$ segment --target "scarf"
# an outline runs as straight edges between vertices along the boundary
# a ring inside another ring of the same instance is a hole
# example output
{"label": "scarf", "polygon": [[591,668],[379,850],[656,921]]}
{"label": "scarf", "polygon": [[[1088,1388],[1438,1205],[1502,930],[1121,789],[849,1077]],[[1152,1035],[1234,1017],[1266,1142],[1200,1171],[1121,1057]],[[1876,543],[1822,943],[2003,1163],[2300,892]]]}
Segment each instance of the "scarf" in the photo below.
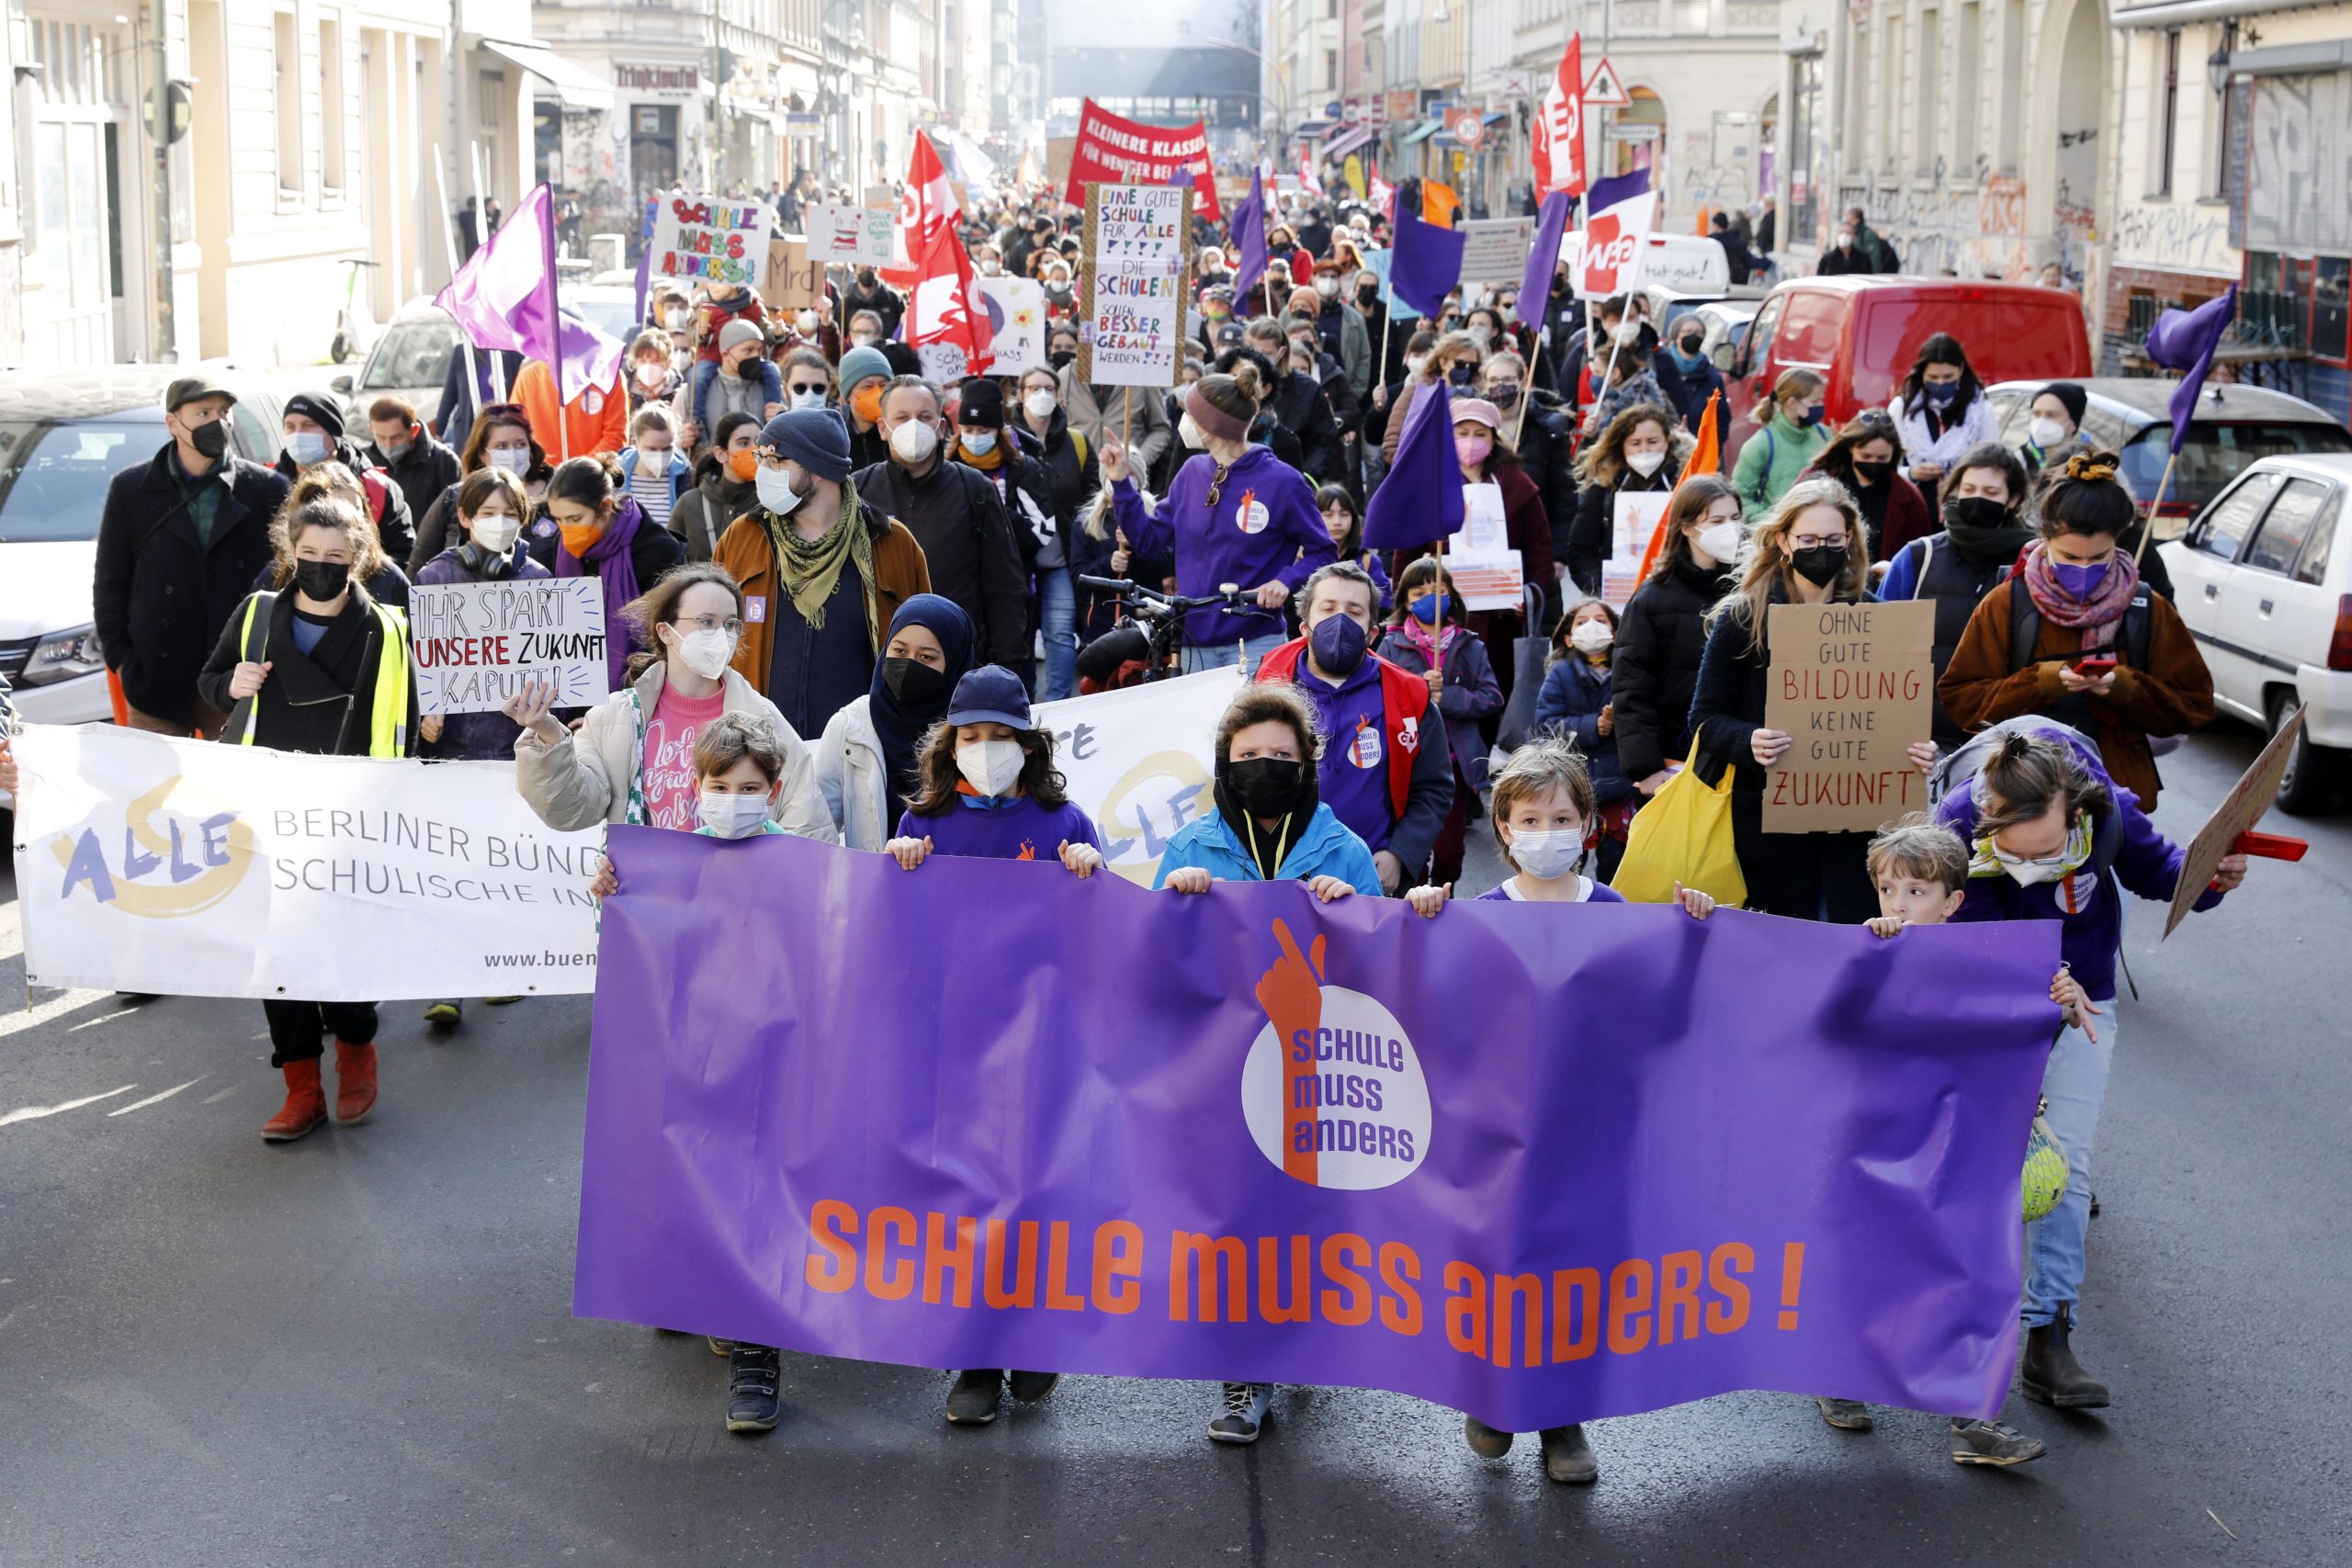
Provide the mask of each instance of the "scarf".
{"label": "scarf", "polygon": [[2119,550],[2090,600],[2078,601],[2070,596],[2055,578],[2046,544],[2037,543],[2026,554],[2021,576],[2036,607],[2045,620],[2081,632],[2081,649],[2088,650],[2111,645],[2120,622],[2136,593],[2140,581],[2136,563]]}
{"label": "scarf", "polygon": [[1464,634],[1461,628],[1449,622],[1443,622],[1433,631],[1409,614],[1399,625],[1404,634],[1404,639],[1422,655],[1426,669],[1443,671],[1443,660],[1451,648]]}
{"label": "scarf", "polygon": [[1965,557],[1981,561],[2012,561],[2035,537],[2033,530],[2011,513],[2006,524],[1990,529],[1962,520],[1948,510],[1943,516],[1944,529],[1952,547]]}
{"label": "scarf", "polygon": [[1311,764],[1303,769],[1301,792],[1290,813],[1271,829],[1262,829],[1227,791],[1221,769],[1214,784],[1214,801],[1238,845],[1248,854],[1261,881],[1278,880],[1283,861],[1313,819],[1320,802],[1318,768]]}
{"label": "scarf", "polygon": [[931,727],[945,716],[956,684],[970,668],[975,633],[968,616],[955,602],[932,592],[909,597],[894,615],[882,646],[910,625],[924,626],[938,640],[944,657],[944,687],[934,701],[918,705],[900,704],[885,684],[883,663],[877,659],[869,686],[868,709],[885,762],[886,833],[893,830],[916,781],[916,748]]}
{"label": "scarf", "polygon": [[621,607],[636,600],[641,592],[631,547],[645,515],[636,501],[624,495],[611,523],[583,558],[575,557],[559,536],[555,567],[558,579],[588,576],[591,565],[601,583],[608,627],[620,629],[622,635],[606,637],[608,671],[612,691],[625,689],[628,661],[632,651],[649,650],[619,614]]}
{"label": "scarf", "polygon": [[[832,527],[814,540],[805,539],[793,529],[788,521],[764,510],[760,513],[775,551],[780,581],[796,610],[812,628],[822,630],[827,605],[836,587],[844,566],[854,562],[871,602],[874,570],[871,534],[863,522],[853,484],[844,479],[839,516]],[[887,639],[875,638],[877,651]]]}
{"label": "scarf", "polygon": [[993,472],[1005,463],[1008,435],[1000,435],[998,444],[984,455],[974,455],[959,439],[956,453],[957,460],[978,470]]}

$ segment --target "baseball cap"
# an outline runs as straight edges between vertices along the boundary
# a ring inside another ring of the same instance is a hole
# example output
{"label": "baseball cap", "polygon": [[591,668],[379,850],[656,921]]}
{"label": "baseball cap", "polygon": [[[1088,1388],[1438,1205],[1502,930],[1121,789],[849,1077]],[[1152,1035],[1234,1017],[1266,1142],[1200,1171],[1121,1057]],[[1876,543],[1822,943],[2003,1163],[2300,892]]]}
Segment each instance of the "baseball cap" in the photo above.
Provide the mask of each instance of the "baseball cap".
{"label": "baseball cap", "polygon": [[944,720],[950,725],[996,723],[1024,731],[1034,728],[1027,686],[1014,672],[1000,665],[987,665],[970,671],[958,681]]}

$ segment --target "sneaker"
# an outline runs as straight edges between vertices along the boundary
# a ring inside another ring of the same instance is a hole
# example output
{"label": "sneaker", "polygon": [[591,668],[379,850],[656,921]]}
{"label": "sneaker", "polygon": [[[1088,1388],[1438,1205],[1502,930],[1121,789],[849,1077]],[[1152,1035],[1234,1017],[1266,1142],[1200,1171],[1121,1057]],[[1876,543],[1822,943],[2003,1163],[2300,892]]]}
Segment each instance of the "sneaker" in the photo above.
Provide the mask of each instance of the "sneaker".
{"label": "sneaker", "polygon": [[1004,1373],[996,1369],[965,1371],[959,1373],[946,1401],[946,1418],[952,1425],[986,1425],[996,1418]]}
{"label": "sneaker", "polygon": [[1011,1398],[1024,1403],[1036,1403],[1044,1400],[1055,1391],[1060,1373],[1012,1371],[1008,1378]]}
{"label": "sneaker", "polygon": [[1467,1446],[1482,1459],[1498,1459],[1507,1455],[1513,1444],[1515,1434],[1491,1427],[1473,1417],[1464,1416],[1464,1437]]}
{"label": "sneaker", "polygon": [[437,1000],[429,1005],[423,1014],[424,1021],[436,1029],[446,1030],[457,1027],[462,1021],[462,1004],[457,1000]]}
{"label": "sneaker", "polygon": [[1836,1428],[1848,1431],[1867,1432],[1873,1429],[1873,1419],[1866,1404],[1853,1400],[1816,1396],[1815,1403],[1825,1422]]}
{"label": "sneaker", "polygon": [[1272,1383],[1223,1383],[1221,1413],[1209,1423],[1208,1434],[1212,1440],[1232,1444],[1250,1444],[1258,1439],[1270,1404]]}
{"label": "sneaker", "polygon": [[730,1375],[725,1424],[729,1432],[765,1432],[776,1427],[780,1414],[780,1354],[775,1348],[738,1343],[729,1353]]}
{"label": "sneaker", "polygon": [[1571,1484],[1589,1483],[1598,1479],[1597,1459],[1584,1433],[1581,1423],[1542,1430],[1540,1437],[1546,1475],[1553,1481]]}
{"label": "sneaker", "polygon": [[2004,1466],[2031,1461],[2047,1452],[2044,1443],[1994,1421],[1954,1419],[1951,1424],[1952,1461],[1957,1464]]}

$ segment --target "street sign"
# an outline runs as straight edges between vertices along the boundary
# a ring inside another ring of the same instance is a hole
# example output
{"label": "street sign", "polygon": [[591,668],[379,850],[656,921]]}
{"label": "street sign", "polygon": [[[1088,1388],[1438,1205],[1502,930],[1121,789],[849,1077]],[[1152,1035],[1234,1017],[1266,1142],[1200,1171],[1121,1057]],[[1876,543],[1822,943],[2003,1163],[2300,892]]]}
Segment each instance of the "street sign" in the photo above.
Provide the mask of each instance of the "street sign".
{"label": "street sign", "polygon": [[1610,61],[1604,56],[1599,62],[1585,85],[1584,100],[1587,106],[1594,107],[1628,107],[1633,101]]}
{"label": "street sign", "polygon": [[1481,148],[1485,136],[1484,113],[1479,107],[1448,108],[1444,117],[1444,131],[1453,141],[1464,150],[1475,152]]}
{"label": "street sign", "polygon": [[1506,102],[1531,100],[1540,96],[1544,89],[1544,73],[1533,70],[1514,69],[1501,73],[1498,78],[1498,96]]}
{"label": "street sign", "polygon": [[1639,143],[1659,140],[1663,130],[1656,124],[1638,123],[1614,124],[1608,128],[1607,136],[1610,141],[1618,142]]}

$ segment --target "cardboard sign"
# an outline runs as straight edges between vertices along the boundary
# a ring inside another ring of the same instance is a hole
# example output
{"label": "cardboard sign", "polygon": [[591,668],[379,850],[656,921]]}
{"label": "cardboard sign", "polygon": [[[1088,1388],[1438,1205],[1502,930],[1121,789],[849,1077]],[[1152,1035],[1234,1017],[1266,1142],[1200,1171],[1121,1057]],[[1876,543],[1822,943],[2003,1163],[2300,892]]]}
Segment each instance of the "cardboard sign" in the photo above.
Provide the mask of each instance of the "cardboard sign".
{"label": "cardboard sign", "polygon": [[1908,746],[1931,738],[1934,607],[1930,601],[1888,603],[1773,605],[1769,614],[1768,638],[1770,659],[1764,726],[1792,738],[1779,763],[1768,772],[1761,826],[1766,832],[1872,831],[1927,806],[1927,776],[1906,755]]}
{"label": "cardboard sign", "polygon": [[888,265],[895,261],[897,210],[895,206],[863,207],[842,204],[810,203],[804,208],[807,245],[811,257],[822,265]]}
{"label": "cardboard sign", "polygon": [[1622,611],[1641,583],[1641,563],[1671,501],[1671,491],[1620,491],[1615,495],[1611,552],[1603,564],[1602,599]]}
{"label": "cardboard sign", "polygon": [[658,205],[650,239],[650,276],[758,285],[771,227],[769,209],[762,202],[729,200],[708,196],[679,196]]}
{"label": "cardboard sign", "polygon": [[806,241],[793,238],[775,238],[768,240],[759,289],[763,301],[772,312],[791,312],[805,309],[822,310],[826,305],[824,264],[811,255]]}
{"label": "cardboard sign", "polygon": [[1453,578],[1464,611],[1522,611],[1525,581],[1521,552],[1509,547],[1506,512],[1498,483],[1464,484],[1464,523],[1446,542],[1443,563]]}
{"label": "cardboard sign", "polygon": [[2240,835],[2255,828],[2277,799],[2294,744],[2302,733],[2304,716],[2300,706],[2236,782],[2186,849],[2163,935],[2167,938],[2188,914],[2217,873],[2220,863]]}
{"label": "cardboard sign", "polygon": [[1080,377],[1090,384],[1167,388],[1174,384],[1183,340],[1185,280],[1192,268],[1191,187],[1164,185],[1124,186],[1096,184],[1086,186],[1086,208],[1081,252]]}
{"label": "cardboard sign", "polygon": [[1533,240],[1535,219],[1521,218],[1465,220],[1459,226],[1465,236],[1461,278],[1464,284],[1502,281],[1517,282],[1521,278]]}
{"label": "cardboard sign", "polygon": [[610,691],[602,583],[594,577],[412,586],[408,615],[420,714],[459,714],[498,710],[531,682],[554,683],[557,707],[585,706],[602,700]]}

